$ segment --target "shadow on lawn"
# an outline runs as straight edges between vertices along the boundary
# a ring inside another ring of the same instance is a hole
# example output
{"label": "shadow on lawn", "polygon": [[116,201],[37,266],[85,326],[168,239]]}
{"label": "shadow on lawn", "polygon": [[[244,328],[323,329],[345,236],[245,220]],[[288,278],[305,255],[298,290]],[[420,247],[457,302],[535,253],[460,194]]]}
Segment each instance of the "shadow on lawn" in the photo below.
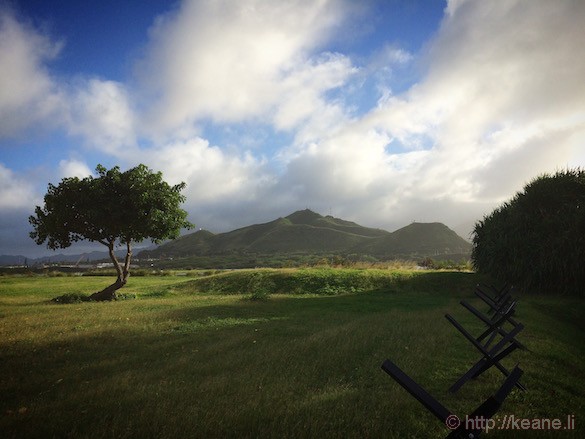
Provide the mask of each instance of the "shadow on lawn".
{"label": "shadow on lawn", "polygon": [[[371,293],[335,296],[275,297],[265,302],[237,300],[225,305],[198,306],[196,300],[180,310],[155,309],[148,311],[144,317],[149,326],[122,331],[118,327],[91,329],[92,335],[73,328],[58,341],[21,344],[2,353],[0,360],[0,387],[3,397],[0,403],[0,428],[10,437],[224,437],[232,435],[293,437],[310,433],[316,436],[376,436],[388,431],[394,419],[386,415],[397,409],[396,404],[409,403],[407,397],[387,401],[388,384],[379,367],[388,345],[409,339],[420,330],[418,326],[403,324],[416,311],[425,325],[440,308],[451,302],[451,298],[423,294],[414,301],[403,293],[378,291]],[[404,419],[396,431],[406,434],[411,428]]]}
{"label": "shadow on lawn", "polygon": [[[137,326],[123,330],[119,326],[91,328],[92,333],[72,330],[58,341],[37,340],[11,347],[0,354],[0,429],[6,437],[86,437],[90,438],[131,437],[444,437],[448,432],[379,369],[381,362],[389,356],[406,368],[431,392],[441,400],[459,370],[450,371],[447,366],[465,367],[462,361],[469,351],[441,316],[455,309],[461,297],[471,297],[478,278],[467,273],[438,273],[416,276],[399,287],[371,292],[334,296],[272,296],[268,301],[231,300],[227,303],[201,305],[196,298],[186,301],[183,308],[139,308],[145,302],[139,299],[127,304],[131,308],[136,304]],[[522,357],[530,392],[512,397],[507,406],[518,416],[544,415],[553,403],[559,412],[583,405],[583,398],[574,390],[583,384],[565,376],[583,373],[583,366],[559,351],[560,358],[538,354],[539,341],[551,342],[545,332],[533,340],[534,353]],[[447,399],[448,405],[465,414],[494,389],[502,377],[495,374],[470,384],[480,390],[457,395],[457,402]],[[537,306],[526,317],[527,329],[536,325],[540,310]],[[165,302],[166,297],[148,298],[151,303]],[[560,329],[572,327],[559,321]]]}

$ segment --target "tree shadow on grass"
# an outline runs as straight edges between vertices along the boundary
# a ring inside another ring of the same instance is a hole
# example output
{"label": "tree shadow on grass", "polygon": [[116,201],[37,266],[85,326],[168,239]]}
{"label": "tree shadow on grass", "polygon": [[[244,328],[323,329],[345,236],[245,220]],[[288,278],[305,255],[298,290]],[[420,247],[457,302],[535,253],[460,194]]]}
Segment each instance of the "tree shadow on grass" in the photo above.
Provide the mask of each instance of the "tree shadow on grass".
{"label": "tree shadow on grass", "polygon": [[[419,327],[402,324],[401,316],[415,312],[426,314],[425,321],[433,320],[427,313],[443,305],[436,299],[416,307],[400,294],[374,293],[328,297],[281,297],[258,303],[243,301],[199,307],[196,301],[182,309],[150,311],[148,329],[86,328],[91,334],[73,329],[59,341],[36,340],[4,350],[0,361],[2,401],[0,405],[0,426],[8,437],[177,437],[181,435],[218,437],[240,432],[245,436],[301,436],[308,430],[325,436],[357,436],[365,417],[374,416],[377,422],[368,421],[370,432],[383,434],[392,420],[382,413],[392,411],[378,389],[387,381],[379,369],[386,345],[411,338]],[[339,417],[339,422],[331,422],[331,413]],[[398,431],[407,432],[406,426]]]}
{"label": "tree shadow on grass", "polygon": [[[238,300],[201,306],[195,296],[181,308],[136,308],[139,325],[133,328],[119,326],[87,328],[88,332],[72,330],[56,341],[35,340],[3,349],[0,360],[0,428],[7,437],[230,437],[364,437],[445,436],[445,429],[379,368],[382,361],[390,356],[441,401],[456,376],[436,374],[436,369],[453,362],[453,354],[465,343],[449,343],[457,335],[441,316],[448,310],[452,311],[461,295],[429,290],[421,292],[414,283],[411,291],[382,290],[369,293],[334,296],[275,296],[263,303]],[[457,404],[445,400],[460,413],[468,412],[500,383],[501,375],[491,374],[471,384],[473,390],[457,396]],[[511,398],[508,409],[519,415],[541,406],[542,391]],[[560,385],[554,400],[583,405],[584,400]],[[555,370],[529,363],[525,370],[538,366],[546,379],[547,374],[576,373],[564,370],[567,362],[558,362]],[[539,386],[526,374],[526,384],[532,389]],[[148,300],[165,302],[165,298]]]}

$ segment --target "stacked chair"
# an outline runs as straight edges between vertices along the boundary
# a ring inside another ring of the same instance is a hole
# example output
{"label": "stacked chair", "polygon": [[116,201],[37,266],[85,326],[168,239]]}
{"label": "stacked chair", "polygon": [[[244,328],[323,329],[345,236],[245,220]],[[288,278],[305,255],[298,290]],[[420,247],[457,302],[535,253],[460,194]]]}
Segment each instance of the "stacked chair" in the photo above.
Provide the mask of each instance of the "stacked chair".
{"label": "stacked chair", "polygon": [[[474,335],[468,331],[450,314],[445,315],[446,319],[460,332],[481,355],[471,368],[453,383],[448,392],[456,393],[468,381],[476,378],[492,367],[496,368],[506,377],[498,390],[464,419],[491,419],[499,409],[510,392],[515,387],[524,391],[526,387],[518,381],[523,372],[517,365],[510,371],[501,364],[501,360],[508,356],[517,349],[527,349],[515,338],[525,327],[514,318],[517,302],[512,294],[513,288],[507,285],[500,289],[477,285],[474,293],[488,308],[485,314],[464,300],[459,303],[484,324],[485,328],[480,334]],[[477,438],[483,431],[477,424],[464,422],[445,407],[390,360],[385,360],[381,368],[415,398],[428,410],[451,430],[447,438]]]}

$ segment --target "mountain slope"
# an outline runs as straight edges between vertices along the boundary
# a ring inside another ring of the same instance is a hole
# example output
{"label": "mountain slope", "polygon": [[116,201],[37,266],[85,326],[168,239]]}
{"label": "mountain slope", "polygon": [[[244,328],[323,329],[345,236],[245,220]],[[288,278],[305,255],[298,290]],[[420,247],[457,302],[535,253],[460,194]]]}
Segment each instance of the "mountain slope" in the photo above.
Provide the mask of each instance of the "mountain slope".
{"label": "mountain slope", "polygon": [[471,244],[462,238],[442,223],[413,223],[394,232],[388,236],[366,243],[355,248],[358,252],[367,254],[383,256],[386,255],[418,255],[431,256],[439,254],[466,254],[471,252]]}
{"label": "mountain slope", "polygon": [[409,255],[430,255],[450,253],[470,253],[471,245],[446,226],[439,223],[415,223],[391,233],[384,230],[364,227],[356,223],[329,216],[323,216],[307,209],[295,212],[284,218],[279,218],[270,222],[248,226],[224,233],[216,234],[203,230],[184,236],[178,239],[162,245],[156,249],[139,253],[138,258],[204,256],[240,253],[269,254],[308,253],[358,253],[376,256]]}
{"label": "mountain slope", "polygon": [[136,256],[140,258],[151,257],[181,257],[190,256],[196,254],[206,254],[210,252],[212,248],[212,240],[215,235],[211,232],[206,230],[200,230],[196,232],[182,236],[174,240],[161,245],[155,249],[141,252]]}
{"label": "mountain slope", "polygon": [[303,224],[293,224],[286,227],[281,227],[270,232],[253,243],[248,250],[260,253],[273,253],[310,252],[314,253],[321,252],[338,252],[352,247],[370,238],[365,236],[341,231],[331,228],[319,227]]}
{"label": "mountain slope", "polygon": [[139,258],[178,257],[197,255],[212,255],[233,252],[268,253],[317,252],[337,252],[346,250],[354,246],[368,241],[374,237],[388,236],[389,232],[378,229],[363,227],[355,223],[335,218],[331,216],[324,217],[307,209],[267,223],[257,224],[215,235],[208,231],[203,230],[187,235],[165,244],[154,250],[140,253]]}

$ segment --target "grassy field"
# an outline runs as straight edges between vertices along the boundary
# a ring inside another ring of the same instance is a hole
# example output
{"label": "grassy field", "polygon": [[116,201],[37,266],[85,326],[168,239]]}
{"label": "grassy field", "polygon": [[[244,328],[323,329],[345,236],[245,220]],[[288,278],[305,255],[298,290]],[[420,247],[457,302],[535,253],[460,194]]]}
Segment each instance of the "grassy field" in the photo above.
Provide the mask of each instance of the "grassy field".
{"label": "grassy field", "polygon": [[[110,277],[0,277],[0,438],[211,438],[215,437],[334,438],[445,437],[449,431],[379,368],[388,357],[455,413],[463,415],[475,408],[501,384],[503,376],[494,370],[465,385],[456,396],[446,390],[479,356],[443,316],[448,312],[477,334],[482,326],[457,303],[464,297],[481,309],[481,304],[473,295],[473,287],[480,279],[471,273],[421,271],[311,269],[236,271],[200,277],[181,276],[133,277],[123,291],[137,295],[135,299],[106,303],[53,304],[50,299],[66,293],[91,293],[111,283]],[[517,317],[527,327],[518,337],[531,351],[516,351],[503,363],[510,368],[519,361],[528,392],[513,391],[499,415],[512,414],[519,418],[575,418],[576,431],[491,431],[487,437],[585,437],[585,301],[555,297],[521,297]]]}

